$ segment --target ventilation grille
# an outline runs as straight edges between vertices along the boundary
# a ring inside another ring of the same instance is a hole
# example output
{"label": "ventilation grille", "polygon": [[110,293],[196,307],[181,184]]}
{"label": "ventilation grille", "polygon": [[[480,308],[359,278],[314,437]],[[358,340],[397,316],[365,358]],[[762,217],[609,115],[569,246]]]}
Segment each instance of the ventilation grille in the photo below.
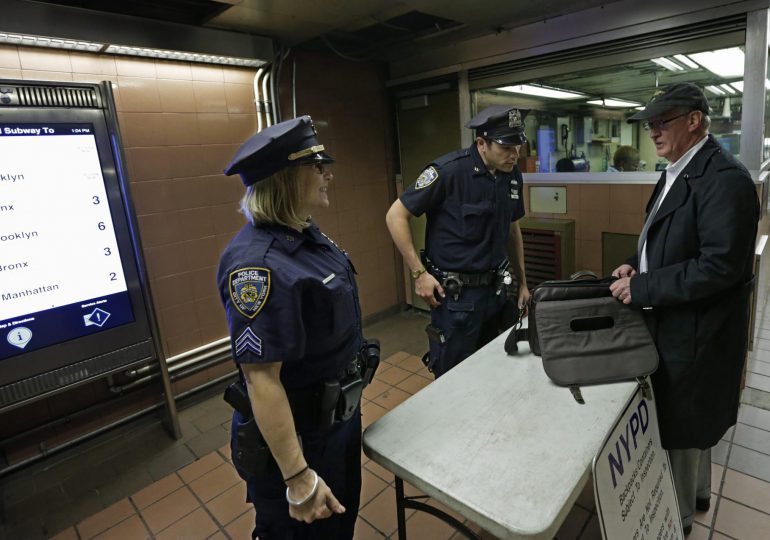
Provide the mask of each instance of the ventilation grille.
{"label": "ventilation grille", "polygon": [[92,88],[65,87],[53,86],[20,86],[16,88],[18,99],[18,106],[35,107],[55,107],[78,108],[100,108],[102,104],[99,94]]}
{"label": "ventilation grille", "polygon": [[478,80],[501,75],[505,75],[553,65],[565,64],[593,58],[603,58],[610,54],[621,54],[651,48],[670,45],[683,42],[725,34],[746,28],[746,14],[733,16],[700,23],[693,25],[658,31],[630,37],[538,56],[524,58],[469,70],[469,80]]}
{"label": "ventilation grille", "polygon": [[7,385],[0,387],[0,410],[7,406],[60,389],[60,388],[88,380],[141,360],[153,358],[152,344],[150,340],[99,356]]}
{"label": "ventilation grille", "polygon": [[557,231],[521,228],[524,248],[525,271],[528,285],[530,289],[547,280],[564,279],[562,272],[561,233]]}

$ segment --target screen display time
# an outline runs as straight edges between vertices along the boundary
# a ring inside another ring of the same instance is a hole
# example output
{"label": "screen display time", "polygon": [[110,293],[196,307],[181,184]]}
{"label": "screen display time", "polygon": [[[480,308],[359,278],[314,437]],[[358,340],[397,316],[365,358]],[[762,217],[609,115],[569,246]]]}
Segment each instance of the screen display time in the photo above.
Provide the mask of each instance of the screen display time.
{"label": "screen display time", "polygon": [[0,124],[0,360],[128,323],[134,320],[112,219],[93,126],[89,124]]}

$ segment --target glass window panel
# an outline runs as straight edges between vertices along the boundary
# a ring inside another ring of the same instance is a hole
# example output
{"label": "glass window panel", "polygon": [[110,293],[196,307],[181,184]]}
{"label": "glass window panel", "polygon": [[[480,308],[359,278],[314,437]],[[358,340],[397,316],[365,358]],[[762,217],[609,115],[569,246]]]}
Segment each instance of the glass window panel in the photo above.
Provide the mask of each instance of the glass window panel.
{"label": "glass window panel", "polygon": [[[744,47],[736,45],[717,49],[709,49],[681,54],[676,52],[643,60],[550,76],[536,80],[514,80],[496,87],[476,91],[473,101],[477,112],[492,104],[512,104],[531,111],[524,121],[528,143],[519,166],[526,172],[543,172],[580,171],[601,172],[653,171],[664,169],[668,162],[658,155],[649,133],[638,123],[628,124],[626,120],[648,101],[657,89],[678,82],[693,82],[704,88],[711,107],[711,132],[727,151],[740,158],[741,117],[743,81],[742,71]],[[770,141],[770,103],[765,130]],[[770,157],[770,146],[765,146],[766,157]]]}

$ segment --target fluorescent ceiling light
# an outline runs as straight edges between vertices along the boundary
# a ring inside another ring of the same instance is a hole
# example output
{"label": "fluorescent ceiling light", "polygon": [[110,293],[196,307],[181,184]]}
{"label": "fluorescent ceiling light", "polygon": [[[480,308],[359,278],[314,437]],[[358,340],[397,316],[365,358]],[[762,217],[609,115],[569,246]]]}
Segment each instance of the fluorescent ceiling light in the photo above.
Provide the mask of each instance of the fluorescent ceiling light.
{"label": "fluorescent ceiling light", "polygon": [[712,94],[720,96],[725,95],[725,91],[720,88],[716,86],[710,85],[711,86],[706,86],[705,89],[712,93]]}
{"label": "fluorescent ceiling light", "polygon": [[645,107],[643,106],[638,106],[633,108],[636,110],[642,111],[645,110]]}
{"label": "fluorescent ceiling light", "polygon": [[671,71],[684,71],[683,67],[669,59],[664,57],[655,58],[651,59],[652,62],[665,68]]}
{"label": "fluorescent ceiling light", "polygon": [[94,52],[98,52],[102,50],[105,45],[100,43],[77,40],[72,40],[60,38],[52,38],[46,37],[7,33],[0,33],[0,43],[15,45],[34,46],[52,48]]}
{"label": "fluorescent ceiling light", "polygon": [[76,40],[0,32],[0,44],[5,44],[53,48],[98,53],[102,52],[127,55],[178,60],[184,61],[210,63],[251,67],[256,67],[266,64],[264,60],[192,53],[177,51],[114,45]]}
{"label": "fluorescent ceiling light", "polygon": [[641,105],[641,104],[637,102],[633,102],[611,98],[607,98],[603,99],[590,100],[586,102],[589,104],[610,107],[619,107],[624,108],[637,107]]}
{"label": "fluorescent ceiling light", "polygon": [[523,84],[524,85],[507,86],[498,88],[498,90],[507,92],[559,99],[575,99],[587,97],[585,95],[575,92],[554,88],[537,85]]}
{"label": "fluorescent ceiling light", "polygon": [[744,83],[744,81],[736,81],[729,84],[734,88],[738,91],[738,92],[743,93]]}
{"label": "fluorescent ceiling light", "polygon": [[736,94],[736,90],[728,84],[724,83],[719,85],[719,86],[729,94]]}
{"label": "fluorescent ceiling light", "polygon": [[698,69],[701,67],[694,62],[684,54],[675,54],[674,58],[686,66],[692,69]]}
{"label": "fluorescent ceiling light", "polygon": [[257,67],[265,64],[265,61],[257,59],[232,57],[170,50],[144,48],[138,47],[115,45],[108,45],[104,52],[112,54],[136,56],[157,58],[183,61],[208,63],[252,67]]}
{"label": "fluorescent ceiling light", "polygon": [[731,48],[692,54],[689,55],[690,58],[713,73],[721,77],[729,78],[736,77],[742,77],[744,72],[744,53],[739,47],[731,47]]}

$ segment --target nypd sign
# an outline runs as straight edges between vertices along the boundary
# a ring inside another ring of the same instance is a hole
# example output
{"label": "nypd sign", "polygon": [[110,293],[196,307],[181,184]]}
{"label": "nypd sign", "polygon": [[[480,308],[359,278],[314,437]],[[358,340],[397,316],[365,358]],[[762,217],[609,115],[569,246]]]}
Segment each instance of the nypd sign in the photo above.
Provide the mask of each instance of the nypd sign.
{"label": "nypd sign", "polygon": [[640,386],[626,406],[593,462],[594,491],[602,535],[605,540],[623,539],[636,540],[656,539],[661,540],[679,540],[684,538],[679,510],[667,453],[661,445],[654,400],[645,398]]}

